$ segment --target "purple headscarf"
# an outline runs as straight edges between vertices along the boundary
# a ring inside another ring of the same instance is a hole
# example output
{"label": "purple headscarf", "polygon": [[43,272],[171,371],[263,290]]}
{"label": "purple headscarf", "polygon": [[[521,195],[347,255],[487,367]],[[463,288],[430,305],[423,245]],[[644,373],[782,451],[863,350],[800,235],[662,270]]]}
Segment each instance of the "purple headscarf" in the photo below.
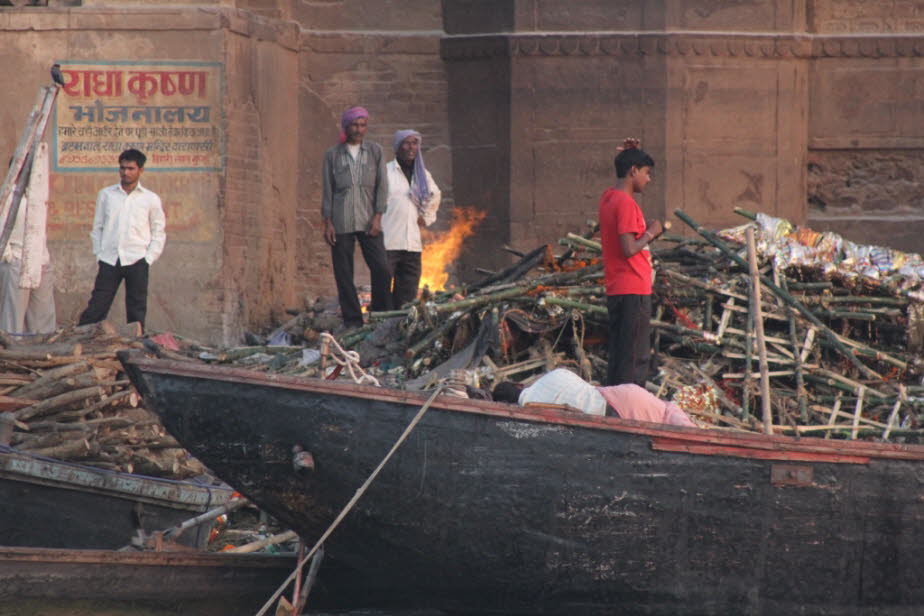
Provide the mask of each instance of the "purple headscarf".
{"label": "purple headscarf", "polygon": [[[419,148],[414,164],[411,191],[412,200],[418,208],[422,208],[430,198],[432,194],[427,181],[427,174],[423,158],[422,152]],[[422,143],[422,138],[420,133],[414,130],[407,129],[397,131],[394,136],[393,141],[393,151],[397,153],[403,141],[409,137],[416,137],[421,145]]]}
{"label": "purple headscarf", "polygon": [[347,141],[346,129],[353,121],[359,118],[368,118],[370,113],[364,108],[359,106],[355,106],[344,111],[341,117],[341,132],[339,142],[343,143]]}

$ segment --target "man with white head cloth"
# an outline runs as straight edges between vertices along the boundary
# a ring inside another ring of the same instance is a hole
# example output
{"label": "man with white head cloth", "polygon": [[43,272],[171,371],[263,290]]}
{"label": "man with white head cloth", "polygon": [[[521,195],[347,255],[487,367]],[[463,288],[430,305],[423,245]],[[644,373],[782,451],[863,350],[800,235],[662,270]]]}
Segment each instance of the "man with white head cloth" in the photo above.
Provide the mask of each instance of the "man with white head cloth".
{"label": "man with white head cloth", "polygon": [[441,192],[426,168],[420,148],[422,139],[420,133],[414,130],[400,130],[395,133],[392,145],[397,158],[387,164],[388,186],[387,208],[382,220],[384,238],[389,264],[393,274],[392,301],[396,309],[416,298],[422,269],[421,259],[422,247],[420,227],[430,225],[435,221],[441,198]]}

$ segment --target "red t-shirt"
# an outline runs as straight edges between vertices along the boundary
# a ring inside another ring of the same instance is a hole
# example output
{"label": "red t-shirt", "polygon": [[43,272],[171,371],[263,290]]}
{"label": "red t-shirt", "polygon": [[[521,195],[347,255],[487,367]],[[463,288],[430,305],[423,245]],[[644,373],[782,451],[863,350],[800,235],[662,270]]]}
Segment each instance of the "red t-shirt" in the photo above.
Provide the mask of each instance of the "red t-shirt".
{"label": "red t-shirt", "polygon": [[620,234],[632,233],[636,239],[640,238],[646,230],[646,225],[642,211],[633,198],[624,191],[609,187],[602,195],[599,207],[599,221],[603,252],[606,295],[650,295],[652,291],[652,271],[650,251],[646,248],[627,259],[624,255],[619,239]]}

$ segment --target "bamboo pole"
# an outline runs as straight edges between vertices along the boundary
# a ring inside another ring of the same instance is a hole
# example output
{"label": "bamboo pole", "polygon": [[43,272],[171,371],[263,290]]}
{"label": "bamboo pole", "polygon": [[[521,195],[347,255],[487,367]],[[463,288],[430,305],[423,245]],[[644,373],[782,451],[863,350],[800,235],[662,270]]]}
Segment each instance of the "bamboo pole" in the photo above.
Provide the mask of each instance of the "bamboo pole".
{"label": "bamboo pole", "polygon": [[587,313],[594,314],[607,315],[607,308],[601,306],[593,305],[551,295],[545,295],[541,301],[547,304],[577,309]]}
{"label": "bamboo pole", "polygon": [[[746,328],[743,333],[745,342],[745,364],[744,369],[745,379],[742,384],[742,408],[743,412],[742,419],[748,420],[751,415],[751,382],[753,354],[753,347],[751,333],[754,329],[754,324],[753,303],[749,299],[748,310],[746,320]],[[726,328],[727,333],[730,328]]]}
{"label": "bamboo pole", "polygon": [[[797,325],[794,311],[791,306],[786,305],[786,309],[789,325],[789,336],[793,351],[796,373],[796,379],[797,397],[800,410],[801,422],[808,423],[808,408],[803,369],[803,363],[799,355],[799,347]],[[788,292],[788,282],[785,276],[782,276],[780,287],[784,290]],[[775,267],[774,270],[775,276],[779,276],[778,271]]]}
{"label": "bamboo pole", "polygon": [[565,241],[571,243],[579,245],[585,248],[593,250],[597,252],[602,252],[602,243],[588,239],[573,233],[567,233]]}
{"label": "bamboo pole", "polygon": [[[828,425],[834,425],[836,420],[837,415],[841,406],[842,402],[841,394],[839,393],[836,398],[828,419]],[[830,432],[825,435],[826,439],[830,438]]]}
{"label": "bamboo pole", "polygon": [[236,498],[221,506],[214,508],[163,531],[166,539],[174,539],[187,529],[197,526],[204,522],[212,520],[224,514],[232,512],[249,504],[248,498]]}
{"label": "bamboo pole", "polygon": [[754,228],[749,226],[746,231],[749,267],[751,282],[751,300],[754,312],[754,320],[759,362],[762,416],[765,433],[772,434],[773,423],[770,394],[769,373],[769,367],[767,359],[766,343],[764,337],[764,321],[762,311],[760,277],[758,269],[756,247],[754,237]]}
{"label": "bamboo pole", "polygon": [[898,385],[898,391],[899,395],[897,400],[896,400],[891,413],[889,413],[889,419],[886,423],[886,428],[882,432],[882,440],[886,441],[889,440],[889,434],[892,430],[892,427],[895,422],[895,418],[898,417],[898,409],[901,408],[902,402],[907,397],[905,386],[903,385]]}
{"label": "bamboo pole", "polygon": [[858,433],[859,422],[863,407],[864,398],[866,391],[866,387],[860,386],[857,392],[857,398],[852,423],[851,436],[851,440],[856,440]]}
{"label": "bamboo pole", "polygon": [[226,551],[226,553],[233,553],[238,554],[247,553],[251,553],[273,545],[275,545],[296,539],[298,536],[296,532],[290,530],[282,533],[278,533],[268,537],[236,547]]}
{"label": "bamboo pole", "polygon": [[[862,373],[869,378],[884,381],[882,377],[860,361],[839,339],[836,333],[819,320],[812,312],[787,292],[781,289],[765,276],[759,276],[760,281],[782,300],[794,308],[814,325],[830,340],[836,345],[838,350]],[[733,261],[743,267],[748,268],[747,263],[711,232],[703,228],[684,212],[678,209],[674,214],[720,250]]]}

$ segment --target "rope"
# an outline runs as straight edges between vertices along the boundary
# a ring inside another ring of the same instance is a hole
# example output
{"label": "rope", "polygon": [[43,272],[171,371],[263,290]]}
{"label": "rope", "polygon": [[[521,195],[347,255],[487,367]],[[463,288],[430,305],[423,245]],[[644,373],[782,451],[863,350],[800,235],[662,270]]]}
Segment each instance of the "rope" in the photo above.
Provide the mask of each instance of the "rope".
{"label": "rope", "polygon": [[308,553],[300,560],[295,569],[262,607],[256,616],[264,616],[273,604],[310,558],[312,558],[370,486],[385,465],[410,434],[430,407],[432,403],[444,388],[445,384],[439,384],[433,393],[420,409],[404,431],[383,459],[366,480]]}
{"label": "rope", "polygon": [[[360,356],[358,352],[350,350],[350,351],[343,349],[334,336],[326,332],[322,332],[320,336],[322,341],[322,349],[326,349],[326,353],[334,362],[343,367],[346,367],[351,377],[357,384],[370,383],[376,386],[381,386],[378,380],[373,376],[367,373],[360,365]],[[337,353],[341,355],[343,359],[338,358]],[[330,345],[334,345],[332,351]]]}

